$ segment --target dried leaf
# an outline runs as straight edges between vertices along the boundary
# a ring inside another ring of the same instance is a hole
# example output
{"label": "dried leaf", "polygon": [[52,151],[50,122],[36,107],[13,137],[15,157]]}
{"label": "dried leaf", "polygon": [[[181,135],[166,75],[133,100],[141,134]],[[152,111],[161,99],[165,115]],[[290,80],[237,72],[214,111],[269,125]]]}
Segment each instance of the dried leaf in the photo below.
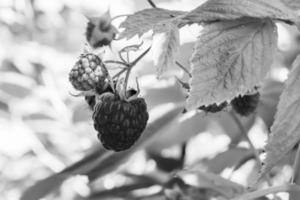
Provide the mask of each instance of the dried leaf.
{"label": "dried leaf", "polygon": [[121,23],[120,28],[125,28],[125,30],[119,34],[119,39],[123,39],[124,38],[129,39],[136,35],[140,37],[145,33],[154,28],[155,25],[163,21],[172,19],[180,15],[186,14],[184,13],[186,12],[179,11],[175,11],[158,8],[153,8],[151,9],[147,9],[137,12],[132,15],[129,16],[125,21]]}
{"label": "dried leaf", "polygon": [[179,49],[179,31],[177,27],[173,24],[171,23],[162,23],[155,27],[155,33],[153,39],[153,44],[152,49],[153,55],[154,65],[156,68],[157,72],[157,76],[159,77],[169,68],[175,65],[175,56]]}
{"label": "dried leaf", "polygon": [[265,0],[210,0],[188,13],[182,19],[188,23],[194,23],[209,22],[221,20],[232,20],[245,17],[264,18],[268,18],[277,19],[290,22],[294,22],[297,18],[296,13],[284,4],[279,0],[271,0],[273,1]]}
{"label": "dried leaf", "polygon": [[266,157],[264,161],[264,165],[262,171],[262,175],[270,170],[278,161],[284,157],[286,153],[290,151],[300,140],[300,76],[300,57],[299,55],[293,64],[293,69],[290,73],[288,80],[286,81],[285,88],[282,93],[280,97],[279,103],[277,108],[277,112],[275,116],[275,120],[271,128],[271,135],[268,140],[266,147]]}
{"label": "dried leaf", "polygon": [[214,23],[205,27],[195,46],[191,61],[193,77],[191,81],[191,89],[187,104],[188,109],[192,109],[204,105],[209,105],[215,103],[219,104],[225,101],[230,101],[236,96],[245,94],[256,86],[260,84],[267,73],[273,60],[274,51],[277,43],[277,34],[275,24],[269,19],[262,20],[250,18],[245,18],[240,20],[219,22]]}

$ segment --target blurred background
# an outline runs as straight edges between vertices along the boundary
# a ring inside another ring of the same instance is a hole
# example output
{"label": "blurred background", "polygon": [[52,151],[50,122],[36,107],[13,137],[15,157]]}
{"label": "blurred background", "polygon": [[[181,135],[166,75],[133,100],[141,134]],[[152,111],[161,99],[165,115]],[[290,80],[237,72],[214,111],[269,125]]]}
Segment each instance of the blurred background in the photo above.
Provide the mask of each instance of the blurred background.
{"label": "blurred background", "polygon": [[[109,10],[112,17],[132,13],[150,7],[146,0],[50,0],[0,0],[0,158],[0,200],[18,200],[26,189],[40,180],[58,172],[75,162],[83,158],[89,153],[102,148],[93,127],[92,114],[83,98],[71,96],[77,93],[68,81],[68,73],[82,52],[85,42],[86,15],[91,14],[96,15]],[[186,199],[221,199],[232,191],[232,187],[215,186],[217,178],[212,174],[217,174],[242,186],[250,184],[252,175],[257,173],[258,168],[247,143],[243,139],[240,128],[230,116],[230,108],[217,114],[198,112],[190,112],[178,116],[171,122],[145,146],[130,154],[124,161],[112,164],[118,166],[103,175],[94,177],[90,184],[86,176],[73,176],[64,181],[61,186],[49,193],[44,199],[176,199],[178,195],[184,195]],[[241,118],[241,122],[257,149],[261,149],[266,141],[269,127],[272,123],[278,100],[283,84],[289,72],[291,63],[299,52],[299,35],[296,28],[277,22],[279,36],[278,45],[278,52],[270,73],[261,91],[261,101],[255,115]],[[174,74],[186,81],[186,75],[175,66],[163,80],[156,80],[150,53],[137,66],[133,71],[132,84],[138,75],[143,97],[146,99],[150,113],[150,118],[154,118],[169,107],[185,101],[186,93],[174,78]],[[193,45],[202,27],[194,25],[182,28],[180,35],[182,46],[177,60],[188,68],[188,60],[191,54]],[[294,156],[293,152],[273,170],[271,176],[275,185],[289,180],[291,173],[291,162]],[[204,1],[184,0],[164,0],[156,2],[158,7],[177,10],[191,10]],[[117,50],[131,44],[139,44],[142,40],[136,37],[128,41],[123,40],[113,42],[111,48],[105,48],[105,58],[114,59]],[[146,49],[151,40],[151,34],[142,38]],[[119,18],[113,22],[116,27],[125,18]]]}

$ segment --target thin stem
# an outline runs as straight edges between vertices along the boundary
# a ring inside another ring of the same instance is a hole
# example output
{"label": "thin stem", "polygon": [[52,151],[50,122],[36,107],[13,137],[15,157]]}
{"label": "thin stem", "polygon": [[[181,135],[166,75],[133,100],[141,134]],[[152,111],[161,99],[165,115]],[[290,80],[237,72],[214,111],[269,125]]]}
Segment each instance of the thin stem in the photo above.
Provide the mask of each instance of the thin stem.
{"label": "thin stem", "polygon": [[124,73],[128,68],[123,68],[123,69],[119,71],[116,75],[114,75],[112,79],[114,79],[118,77]]}
{"label": "thin stem", "polygon": [[111,60],[107,60],[102,62],[106,63],[104,64],[109,64],[110,63],[114,64],[118,64],[122,65],[126,67],[128,67],[128,64],[120,61]]}
{"label": "thin stem", "polygon": [[[292,183],[294,183],[298,185],[300,185],[300,143],[298,143],[298,147],[296,157],[294,163],[293,170],[294,170],[292,179]],[[295,192],[291,192],[289,199],[292,200],[296,199],[300,199],[300,192],[299,192],[293,191]]]}
{"label": "thin stem", "polygon": [[[241,132],[241,133],[248,143],[250,147],[250,148],[253,153],[258,164],[261,165],[261,161],[260,159],[258,150],[257,150],[248,136],[247,132],[244,127],[239,118],[232,112],[230,112],[230,114],[232,118],[236,123],[236,124],[239,128]],[[269,186],[272,186],[272,183],[270,178],[268,174],[266,176],[266,180]]]}
{"label": "thin stem", "polygon": [[149,51],[151,48],[151,46],[149,47],[139,56],[132,62],[130,64],[131,67],[135,66]]}
{"label": "thin stem", "polygon": [[175,62],[177,66],[181,68],[185,73],[187,73],[190,78],[192,77],[192,74],[181,64],[177,61]]}
{"label": "thin stem", "polygon": [[[127,91],[127,85],[129,78],[132,67],[129,67],[126,74],[125,79],[124,86],[124,90]],[[125,93],[125,98],[127,98],[126,91]]]}
{"label": "thin stem", "polygon": [[158,8],[157,7],[153,1],[151,0],[147,0],[150,5],[154,8]]}
{"label": "thin stem", "polygon": [[[300,192],[300,188],[298,185],[290,184],[286,184],[288,185],[283,185],[269,188],[261,190],[259,190],[247,193],[237,197],[236,197],[231,200],[251,200],[268,195],[269,194],[273,194],[281,192]],[[295,200],[294,198],[293,200]]]}

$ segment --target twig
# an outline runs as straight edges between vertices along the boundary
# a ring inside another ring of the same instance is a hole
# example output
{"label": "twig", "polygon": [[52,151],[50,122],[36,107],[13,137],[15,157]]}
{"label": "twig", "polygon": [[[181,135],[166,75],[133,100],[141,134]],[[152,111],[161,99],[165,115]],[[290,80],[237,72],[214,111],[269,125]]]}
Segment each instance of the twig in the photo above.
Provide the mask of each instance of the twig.
{"label": "twig", "polygon": [[[237,116],[232,112],[230,112],[230,114],[232,118],[236,123],[236,124],[239,128],[241,132],[241,133],[244,137],[248,143],[250,147],[250,148],[253,153],[258,164],[261,165],[261,161],[260,159],[258,150],[257,150],[248,136],[247,132],[244,127],[243,125]],[[272,186],[272,183],[270,178],[268,174],[266,176],[266,180],[269,186]]]}
{"label": "twig", "polygon": [[147,0],[150,5],[154,8],[158,8],[157,7],[153,1],[151,0]]}
{"label": "twig", "polygon": [[120,61],[111,60],[107,60],[102,62],[106,63],[104,64],[109,64],[110,63],[114,64],[118,64],[122,65],[126,67],[128,67],[128,64]]}
{"label": "twig", "polygon": [[[294,183],[298,185],[300,185],[300,143],[298,143],[298,147],[296,157],[294,163],[293,170],[294,170],[292,179],[292,183]],[[292,191],[289,198],[291,200],[300,199],[300,192],[298,191]]]}
{"label": "twig", "polygon": [[112,79],[114,79],[118,77],[122,74],[127,70],[127,68],[123,68],[123,69],[118,72],[118,73],[114,75]]}
{"label": "twig", "polygon": [[187,73],[190,78],[192,77],[192,74],[181,64],[177,61],[176,62],[175,61],[176,65],[180,67],[183,71]]}
{"label": "twig", "polygon": [[[231,200],[251,200],[268,195],[269,194],[273,194],[281,192],[300,192],[300,188],[298,185],[290,184],[286,184],[288,185],[283,185],[269,188],[255,191],[247,193],[237,197],[236,197]],[[292,199],[295,200],[297,199]]]}

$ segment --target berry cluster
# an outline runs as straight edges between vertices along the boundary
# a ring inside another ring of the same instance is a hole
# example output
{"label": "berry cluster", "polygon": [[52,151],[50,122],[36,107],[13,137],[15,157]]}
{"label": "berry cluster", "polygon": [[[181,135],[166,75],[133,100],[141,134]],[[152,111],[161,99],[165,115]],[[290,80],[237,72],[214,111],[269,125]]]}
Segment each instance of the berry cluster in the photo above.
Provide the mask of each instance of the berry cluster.
{"label": "berry cluster", "polygon": [[[85,36],[90,48],[86,53],[82,54],[69,73],[69,80],[75,89],[80,91],[80,96],[84,96],[85,101],[93,112],[94,127],[98,132],[98,138],[106,149],[117,151],[125,150],[131,147],[137,140],[145,129],[148,119],[147,105],[144,99],[137,97],[138,91],[131,89],[127,90],[127,83],[130,70],[150,49],[150,48],[137,59],[133,62],[125,61],[123,57],[120,57],[123,63],[117,61],[127,68],[123,72],[127,71],[125,83],[119,77],[122,73],[118,77],[111,78],[106,66],[99,56],[93,53],[96,49],[110,44],[115,37],[117,30],[111,23],[112,20],[108,12],[103,15],[98,17],[88,17],[88,22]],[[122,49],[118,55],[122,55]]]}

